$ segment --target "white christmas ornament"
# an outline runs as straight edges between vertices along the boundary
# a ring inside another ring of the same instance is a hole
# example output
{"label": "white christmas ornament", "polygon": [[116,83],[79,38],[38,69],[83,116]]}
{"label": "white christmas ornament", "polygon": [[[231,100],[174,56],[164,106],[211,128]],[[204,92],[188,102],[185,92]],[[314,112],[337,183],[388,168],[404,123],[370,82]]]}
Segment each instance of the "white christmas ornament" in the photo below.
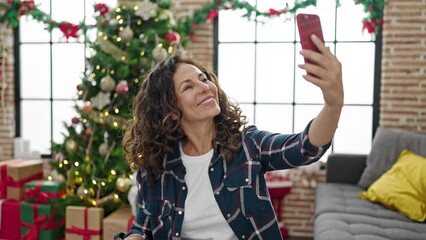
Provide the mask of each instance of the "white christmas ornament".
{"label": "white christmas ornament", "polygon": [[91,98],[90,100],[91,102],[91,106],[100,110],[104,108],[106,106],[111,103],[110,97],[110,93],[99,92],[96,96]]}
{"label": "white christmas ornament", "polygon": [[166,59],[168,55],[167,50],[159,46],[158,46],[154,48],[152,52],[153,58],[157,61],[162,61]]}
{"label": "white christmas ornament", "polygon": [[120,32],[119,35],[121,37],[122,41],[126,43],[131,41],[133,39],[134,33],[130,27],[131,26],[128,26],[124,28],[123,31]]}
{"label": "white christmas ornament", "polygon": [[151,18],[156,16],[157,14],[157,10],[158,6],[156,3],[152,3],[150,0],[147,0],[143,1],[138,4],[137,5],[138,9],[135,11],[135,15],[142,17],[145,21],[149,20]]}
{"label": "white christmas ornament", "polygon": [[105,142],[100,145],[98,150],[100,155],[103,157],[105,157],[108,151],[108,143]]}
{"label": "white christmas ornament", "polygon": [[110,92],[114,90],[116,85],[114,80],[110,75],[106,75],[108,76],[103,77],[100,82],[100,87],[102,91],[106,92]]}

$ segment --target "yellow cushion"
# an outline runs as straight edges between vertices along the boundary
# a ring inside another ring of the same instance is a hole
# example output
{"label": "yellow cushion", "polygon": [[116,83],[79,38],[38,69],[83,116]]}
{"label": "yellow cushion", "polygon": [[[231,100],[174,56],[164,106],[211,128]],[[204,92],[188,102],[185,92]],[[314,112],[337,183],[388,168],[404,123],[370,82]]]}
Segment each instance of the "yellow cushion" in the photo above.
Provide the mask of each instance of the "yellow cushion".
{"label": "yellow cushion", "polygon": [[406,149],[405,148],[391,168],[371,185],[368,190],[360,193],[361,198],[374,202],[378,202],[389,208],[395,209],[404,215],[413,220],[421,222],[425,221],[426,217],[426,158],[418,155]]}

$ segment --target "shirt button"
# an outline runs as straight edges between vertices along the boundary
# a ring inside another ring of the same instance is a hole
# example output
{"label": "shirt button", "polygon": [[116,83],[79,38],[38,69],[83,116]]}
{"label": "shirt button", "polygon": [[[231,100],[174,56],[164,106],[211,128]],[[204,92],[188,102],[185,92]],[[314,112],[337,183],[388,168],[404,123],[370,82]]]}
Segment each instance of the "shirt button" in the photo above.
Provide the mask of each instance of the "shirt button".
{"label": "shirt button", "polygon": [[242,239],[245,239],[245,235],[242,235]]}
{"label": "shirt button", "polygon": [[247,182],[249,182],[249,179],[247,178],[244,180]]}
{"label": "shirt button", "polygon": [[213,166],[211,169],[210,167],[210,171],[214,171],[214,170]]}
{"label": "shirt button", "polygon": [[228,213],[227,216],[228,218],[232,215]]}
{"label": "shirt button", "polygon": [[221,193],[218,191],[214,193],[217,195],[219,195]]}
{"label": "shirt button", "polygon": [[182,211],[178,211],[178,214],[181,215],[182,213]]}
{"label": "shirt button", "polygon": [[179,233],[174,234],[177,236],[179,236]]}
{"label": "shirt button", "polygon": [[181,188],[184,190],[187,188],[184,186]]}

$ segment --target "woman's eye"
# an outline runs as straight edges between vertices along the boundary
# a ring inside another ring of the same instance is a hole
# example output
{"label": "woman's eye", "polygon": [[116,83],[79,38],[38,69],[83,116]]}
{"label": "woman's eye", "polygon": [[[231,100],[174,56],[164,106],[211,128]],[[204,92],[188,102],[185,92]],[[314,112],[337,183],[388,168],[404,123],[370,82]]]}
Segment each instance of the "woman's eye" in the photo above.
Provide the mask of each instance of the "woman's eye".
{"label": "woman's eye", "polygon": [[183,91],[187,90],[193,87],[190,85],[186,85],[185,87],[184,85]]}
{"label": "woman's eye", "polygon": [[210,81],[206,78],[204,78],[203,77],[202,82],[207,82]]}

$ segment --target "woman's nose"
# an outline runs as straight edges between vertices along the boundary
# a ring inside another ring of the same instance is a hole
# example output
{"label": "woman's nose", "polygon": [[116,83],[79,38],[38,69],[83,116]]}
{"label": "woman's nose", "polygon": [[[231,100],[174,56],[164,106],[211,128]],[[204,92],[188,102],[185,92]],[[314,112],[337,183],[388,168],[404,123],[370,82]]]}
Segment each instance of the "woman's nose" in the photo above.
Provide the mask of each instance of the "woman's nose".
{"label": "woman's nose", "polygon": [[206,91],[209,90],[209,86],[207,82],[202,82],[200,81],[199,85],[199,89],[202,91]]}

